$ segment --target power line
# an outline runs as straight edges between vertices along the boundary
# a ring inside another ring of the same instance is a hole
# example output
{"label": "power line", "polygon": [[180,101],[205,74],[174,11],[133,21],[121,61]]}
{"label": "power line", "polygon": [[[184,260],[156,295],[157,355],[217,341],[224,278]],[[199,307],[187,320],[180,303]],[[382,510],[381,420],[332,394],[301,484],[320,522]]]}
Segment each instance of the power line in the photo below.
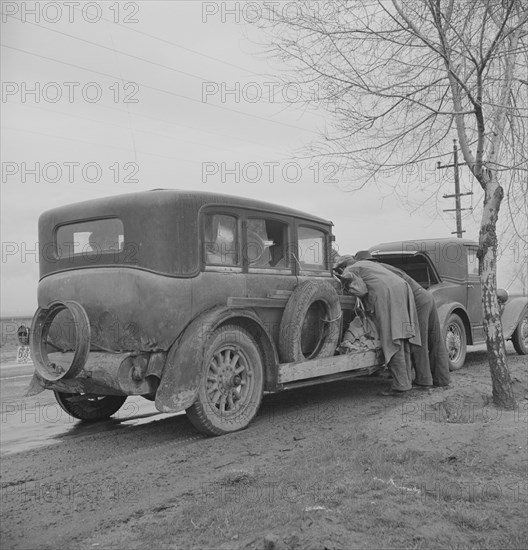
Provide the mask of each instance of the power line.
{"label": "power line", "polygon": [[[158,66],[167,70],[193,78],[194,78],[202,82],[211,82],[211,80],[201,76],[154,61],[120,50],[115,49],[115,47],[111,47],[76,36],[32,22],[28,21],[26,22],[30,24],[41,28],[67,37],[82,42],[134,59],[153,65]],[[282,102],[286,105],[280,112],[284,111],[292,105],[288,102]],[[317,113],[312,113],[313,116],[324,118],[324,116]],[[252,73],[258,76],[262,76],[258,73]],[[267,103],[271,103],[269,99]]]}
{"label": "power line", "polygon": [[[19,102],[16,104],[26,107],[34,108],[50,112],[51,113],[93,122],[126,130],[130,130],[131,128],[123,125],[114,123],[104,120],[95,120],[92,118],[76,114],[68,113],[48,108],[38,105],[23,104]],[[174,139],[175,137],[146,130],[140,130],[133,128],[134,131],[159,137]],[[203,143],[189,140],[186,138],[177,138],[185,141],[185,143],[193,144],[203,146]],[[234,149],[215,145],[208,145],[211,147],[222,149],[232,152],[236,152]],[[163,122],[161,119],[140,115],[131,114],[134,116],[142,116],[142,117]],[[214,133],[225,138],[230,136],[224,135],[226,134]],[[170,125],[179,126],[178,124],[168,123]],[[123,113],[123,111],[111,108],[114,110]],[[248,141],[241,138],[233,138],[236,139],[240,139],[243,141]],[[275,151],[273,151],[277,154],[281,154]]]}
{"label": "power line", "polygon": [[[209,130],[204,130],[203,128],[187,125],[180,123],[170,122],[164,119],[138,113],[131,113],[133,117],[143,118],[144,119],[162,123],[168,126],[172,126],[189,129],[189,130],[235,140],[247,143],[252,143],[258,146],[266,148],[280,156],[284,154],[273,149],[267,145],[248,138],[243,138]],[[23,107],[30,107],[68,116],[91,121],[99,124],[110,125],[126,129],[130,129],[127,127],[102,120],[85,117],[47,108],[40,105],[33,105],[26,103]],[[123,114],[127,114],[123,110],[99,104],[98,107],[111,110]],[[152,133],[135,128],[133,130],[142,133]],[[171,137],[160,134],[155,134],[164,137]],[[17,102],[18,106],[23,103]],[[203,143],[198,144],[203,146]]]}
{"label": "power line", "polygon": [[[126,151],[130,151],[130,149],[128,148],[99,143],[95,143],[88,141],[70,137],[65,137],[38,131],[21,128],[13,128],[6,126],[3,127],[9,130],[34,134],[67,141],[74,141],[88,145],[121,150]],[[173,161],[176,160],[193,164],[201,165],[202,162],[179,158],[171,156],[155,154],[156,153],[150,153],[139,151],[140,154],[168,159]]]}
{"label": "power line", "polygon": [[141,61],[187,76],[203,81],[208,81],[203,77],[163,64],[138,56],[98,43],[54,29],[29,21],[25,22],[32,25],[57,34],[104,49]]}
{"label": "power line", "polygon": [[[283,153],[277,151],[265,144],[256,141],[246,137],[243,138],[210,130],[206,130],[202,128],[174,122],[170,122],[164,119],[134,112],[131,116],[162,123],[169,126],[179,127],[189,129],[189,130],[235,140],[244,142],[245,143],[252,143],[258,146],[266,148],[278,155],[281,156]],[[79,118],[82,119],[103,124],[109,124],[128,129],[127,127],[109,123],[106,121],[70,114],[63,111],[58,111],[44,107],[40,105],[32,105],[27,103],[23,105],[51,112]],[[98,104],[98,108],[108,109],[123,114],[127,114],[123,110],[105,105]],[[134,131],[143,132],[143,130],[139,130],[135,128]],[[19,101],[17,104],[22,105]]]}
{"label": "power line", "polygon": [[192,49],[156,36],[150,34],[131,27],[126,27],[118,23],[117,25],[128,30],[138,33],[151,38],[158,41],[168,44],[172,46],[192,53],[211,60],[224,64],[224,65],[239,69],[245,72],[258,76],[262,76],[261,74],[232,63],[226,61]]}
{"label": "power line", "polygon": [[[243,71],[257,76],[261,76],[261,74],[233,63],[221,59],[190,48],[182,45],[140,30],[131,26],[126,26],[120,23],[116,23],[113,21],[103,17],[101,19],[114,25],[116,25],[126,30],[140,34],[155,40],[192,53],[197,55],[231,67],[239,69]],[[79,8],[73,7],[77,11],[81,11]]]}
{"label": "power line", "polygon": [[[204,105],[251,118],[307,132],[316,134],[318,132],[287,123],[270,119],[265,117],[248,113],[227,107],[210,103],[205,103],[197,99],[170,91],[155,87],[139,82],[133,81],[137,84],[147,89],[151,89],[155,91]],[[121,77],[75,64],[53,58],[8,45],[4,44],[0,44],[0,46],[46,60],[83,70],[104,76],[121,80]]]}
{"label": "power line", "polygon": [[[162,64],[125,52],[112,48],[78,37],[71,35],[67,33],[46,27],[30,21],[25,22],[30,24],[55,33],[77,40],[99,47],[106,49],[113,52],[146,62],[150,64],[156,65],[167,69],[176,72],[195,78],[205,81],[206,80],[202,77]],[[170,125],[180,126],[188,128],[195,129],[202,132],[220,136],[238,140],[246,142],[251,142],[256,144],[260,146],[269,147],[259,143],[252,140],[231,136],[217,132],[206,131],[199,128],[195,128],[181,124],[169,123]],[[173,45],[177,46],[190,51],[194,53],[200,53],[195,51],[165,40],[161,39],[159,40],[166,42]],[[162,122],[166,122],[166,121],[159,119],[151,117],[147,117],[144,115],[135,115],[137,116],[141,116]],[[157,39],[155,36],[139,31],[140,33]],[[61,113],[67,116],[76,116],[71,114]],[[113,125],[104,121],[99,121],[105,124]],[[15,15],[7,14],[16,19]],[[157,134],[152,133],[150,134],[162,136],[161,134]],[[106,21],[111,22],[110,20],[103,18]],[[222,61],[217,58],[211,58],[220,61]],[[277,151],[273,151],[280,155]],[[47,110],[47,109],[41,107],[42,109]],[[40,106],[33,106],[38,108]],[[114,126],[120,126],[115,124],[114,124]],[[77,10],[79,8],[73,8]],[[129,28],[123,26],[123,28]],[[211,57],[210,55],[205,57]],[[258,74],[257,72],[252,74]],[[77,118],[83,118],[82,116]],[[168,137],[167,135],[162,137]],[[126,128],[121,126],[119,127]],[[231,149],[227,149],[231,151]]]}

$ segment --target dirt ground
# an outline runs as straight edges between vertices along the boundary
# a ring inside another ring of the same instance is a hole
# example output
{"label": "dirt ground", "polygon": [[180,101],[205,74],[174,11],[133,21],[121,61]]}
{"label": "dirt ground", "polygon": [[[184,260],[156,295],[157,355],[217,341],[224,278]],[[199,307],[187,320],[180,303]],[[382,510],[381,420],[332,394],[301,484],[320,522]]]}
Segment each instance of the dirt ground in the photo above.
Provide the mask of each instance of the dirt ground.
{"label": "dirt ground", "polygon": [[514,411],[498,411],[489,401],[491,386],[485,351],[470,352],[465,368],[453,374],[452,384],[448,389],[414,390],[404,398],[378,396],[388,382],[376,376],[266,396],[257,419],[243,432],[217,438],[203,438],[182,415],[111,431],[98,431],[83,425],[58,443],[3,457],[1,470],[2,548],[138,549],[143,548],[298,549],[371,548],[528,549],[528,430],[528,361],[516,355],[509,347],[509,362],[519,406]]}

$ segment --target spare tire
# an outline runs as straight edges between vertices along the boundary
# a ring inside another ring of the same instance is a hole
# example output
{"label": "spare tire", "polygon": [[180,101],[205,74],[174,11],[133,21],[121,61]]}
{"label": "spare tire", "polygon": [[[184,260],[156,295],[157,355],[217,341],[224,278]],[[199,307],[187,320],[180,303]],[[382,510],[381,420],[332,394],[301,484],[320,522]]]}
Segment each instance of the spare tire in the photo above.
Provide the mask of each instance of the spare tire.
{"label": "spare tire", "polygon": [[[36,371],[45,381],[57,381],[63,378],[74,378],[83,369],[90,351],[91,332],[89,318],[83,306],[75,301],[53,301],[45,308],[39,307],[34,315],[31,328],[29,333],[31,354]],[[66,309],[70,313],[75,334],[73,344],[75,350],[70,366],[58,365],[49,360],[47,348],[48,339],[52,324],[57,315]]]}
{"label": "spare tire", "polygon": [[341,308],[338,295],[333,286],[327,282],[304,281],[295,288],[287,303],[280,326],[279,345],[279,355],[282,362],[296,362],[305,360],[333,356],[340,339],[341,327]]}

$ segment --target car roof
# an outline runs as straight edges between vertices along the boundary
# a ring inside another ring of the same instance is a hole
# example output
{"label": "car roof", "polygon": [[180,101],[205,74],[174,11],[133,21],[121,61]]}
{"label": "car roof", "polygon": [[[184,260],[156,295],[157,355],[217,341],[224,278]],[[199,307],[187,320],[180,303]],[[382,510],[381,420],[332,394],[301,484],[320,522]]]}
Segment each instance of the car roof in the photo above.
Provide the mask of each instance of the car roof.
{"label": "car roof", "polygon": [[151,205],[185,203],[197,210],[204,206],[212,205],[218,205],[238,207],[290,216],[327,225],[333,226],[332,222],[309,213],[283,206],[254,199],[218,193],[177,189],[152,189],[152,190],[94,199],[58,207],[48,211],[44,214],[61,215],[71,209],[80,214],[85,208],[91,213],[95,212],[100,206],[106,209],[110,206],[127,206],[140,205],[147,208]]}
{"label": "car roof", "polygon": [[478,246],[478,242],[468,239],[463,239],[452,237],[447,238],[429,239],[418,239],[403,241],[397,241],[386,243],[381,243],[370,248],[371,253],[380,257],[392,255],[398,257],[404,257],[424,255],[428,256],[438,272],[442,280],[450,280],[454,282],[461,282],[465,280],[467,276],[467,255],[463,249],[469,246],[474,247]]}
{"label": "car roof", "polygon": [[[386,252],[392,251],[402,253],[410,253],[420,251],[425,251],[439,245],[441,247],[452,244],[470,246],[478,246],[478,242],[470,239],[447,237],[448,238],[424,239],[410,239],[406,240],[381,243],[369,248],[371,252],[375,251]],[[412,244],[416,245],[416,251],[411,248]]]}

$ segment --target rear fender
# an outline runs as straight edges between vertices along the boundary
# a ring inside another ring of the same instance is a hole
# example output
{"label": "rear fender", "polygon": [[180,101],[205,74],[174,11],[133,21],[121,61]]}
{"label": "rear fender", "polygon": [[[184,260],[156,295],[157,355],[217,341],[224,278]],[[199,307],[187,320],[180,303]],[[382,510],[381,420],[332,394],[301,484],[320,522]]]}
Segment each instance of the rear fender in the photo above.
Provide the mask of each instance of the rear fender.
{"label": "rear fender", "polygon": [[238,324],[247,330],[255,339],[260,349],[263,360],[265,371],[266,389],[272,388],[276,383],[278,359],[277,353],[270,337],[256,313],[247,309],[235,309],[224,306],[219,306],[204,312],[192,321],[177,339],[170,349],[163,371],[161,381],[156,394],[155,403],[157,409],[162,412],[179,412],[191,406],[197,398],[202,371],[205,350],[207,341],[216,329],[227,322]]}
{"label": "rear fender", "polygon": [[511,338],[518,324],[528,308],[528,297],[516,297],[508,301],[504,306],[501,317],[504,338],[509,339]]}

